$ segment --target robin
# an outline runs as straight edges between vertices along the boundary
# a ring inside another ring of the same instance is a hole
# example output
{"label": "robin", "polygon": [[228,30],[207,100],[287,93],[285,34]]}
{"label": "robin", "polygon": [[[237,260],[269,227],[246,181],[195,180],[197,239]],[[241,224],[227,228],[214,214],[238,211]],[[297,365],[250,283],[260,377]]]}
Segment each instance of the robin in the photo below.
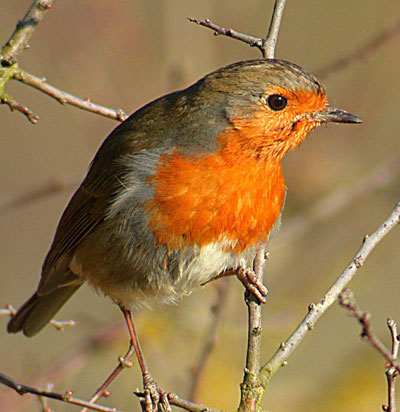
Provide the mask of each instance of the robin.
{"label": "robin", "polygon": [[103,143],[94,158],[86,177],[70,201],[60,220],[54,239],[43,265],[41,279],[37,290],[8,323],[8,332],[15,333],[21,331],[28,337],[37,334],[86,280],[96,289],[119,305],[125,317],[143,376],[147,412],[156,411],[160,402],[169,411],[168,396],[152,378],[144,361],[131,316],[131,310],[157,302],[170,303],[191,292],[193,288],[214,278],[225,271],[234,270],[245,285],[261,302],[265,301],[266,290],[249,268],[258,245],[266,244],[272,232],[278,229],[286,192],[281,161],[288,151],[296,148],[315,127],[329,122],[346,123],[362,123],[358,117],[328,106],[325,89],[317,79],[295,64],[276,59],[261,59],[235,63],[210,73],[190,87],[164,96],[139,109],[113,131]]}

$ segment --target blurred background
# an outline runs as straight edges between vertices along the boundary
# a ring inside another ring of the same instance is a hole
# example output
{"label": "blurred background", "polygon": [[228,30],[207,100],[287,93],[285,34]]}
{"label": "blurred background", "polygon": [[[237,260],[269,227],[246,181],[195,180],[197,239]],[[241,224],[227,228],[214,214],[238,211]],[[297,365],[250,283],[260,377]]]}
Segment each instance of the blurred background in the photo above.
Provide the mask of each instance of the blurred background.
{"label": "blurred background", "polygon": [[[394,35],[378,48],[369,50],[363,58],[324,77],[330,103],[361,117],[365,121],[361,126],[331,125],[314,132],[302,146],[283,160],[288,190],[281,232],[272,241],[265,280],[270,292],[264,310],[263,361],[267,360],[306,314],[308,304],[319,299],[358,250],[364,235],[375,230],[400,199],[399,126],[400,98],[399,35]],[[236,61],[261,57],[258,50],[188,22],[186,17],[209,18],[214,22],[254,36],[265,37],[273,4],[273,0],[175,1],[82,0],[78,1],[56,1],[32,37],[29,48],[18,61],[27,72],[48,78],[49,83],[79,97],[90,97],[93,102],[131,112],[163,94],[190,85],[208,72]],[[7,91],[41,118],[34,126],[20,114],[0,105],[0,305],[12,304],[17,308],[35,289],[40,276],[40,269],[61,213],[86,171],[95,151],[118,122],[68,106],[63,106],[38,91],[13,81],[7,85]],[[360,326],[335,303],[289,360],[289,364],[273,378],[262,403],[269,411],[378,411],[387,398],[383,359],[359,338]],[[55,391],[73,390],[75,396],[88,399],[127,349],[128,338],[118,307],[84,286],[57,315],[57,320],[74,319],[78,325],[60,332],[49,326],[33,339],[6,333],[7,318],[0,318],[0,371],[25,384],[44,388],[51,381]],[[400,14],[399,2],[392,0],[331,2],[311,1],[287,3],[275,56],[293,61],[315,74],[332,62],[355,51],[398,21]],[[209,285],[194,292],[177,305],[135,314],[138,331],[150,369],[163,388],[187,398],[193,369],[197,363],[212,318],[211,310],[217,299],[216,286]],[[237,407],[246,351],[247,315],[242,286],[232,277],[214,351],[202,374],[195,399],[209,406],[231,410]],[[375,330],[389,346],[386,318],[390,316],[400,322],[400,231],[395,229],[374,251],[350,285],[361,307],[372,313]],[[142,385],[137,365],[121,375],[111,387],[112,396],[100,402],[124,410],[140,410],[132,391]],[[4,44],[31,4],[31,0],[1,1],[0,11],[0,42]],[[19,397],[14,391],[0,386],[1,411],[41,411],[38,400],[31,396]],[[55,193],[14,201],[51,185],[58,189]],[[56,411],[74,410],[71,405],[50,403]]]}

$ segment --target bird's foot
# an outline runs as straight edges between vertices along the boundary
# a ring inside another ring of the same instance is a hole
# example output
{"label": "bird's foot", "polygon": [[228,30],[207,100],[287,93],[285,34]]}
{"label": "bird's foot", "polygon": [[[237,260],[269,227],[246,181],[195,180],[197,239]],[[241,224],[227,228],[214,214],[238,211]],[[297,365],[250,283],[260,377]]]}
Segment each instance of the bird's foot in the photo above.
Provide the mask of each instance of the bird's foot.
{"label": "bird's foot", "polygon": [[168,393],[161,389],[156,381],[152,377],[149,372],[143,375],[144,397],[144,408],[145,412],[156,412],[159,410],[166,412],[172,412],[169,402],[168,397]]}
{"label": "bird's foot", "polygon": [[266,297],[268,293],[268,289],[266,287],[258,277],[254,271],[249,268],[243,266],[239,266],[236,271],[236,276],[244,286],[247,292],[253,294],[257,299],[261,303],[266,303]]}

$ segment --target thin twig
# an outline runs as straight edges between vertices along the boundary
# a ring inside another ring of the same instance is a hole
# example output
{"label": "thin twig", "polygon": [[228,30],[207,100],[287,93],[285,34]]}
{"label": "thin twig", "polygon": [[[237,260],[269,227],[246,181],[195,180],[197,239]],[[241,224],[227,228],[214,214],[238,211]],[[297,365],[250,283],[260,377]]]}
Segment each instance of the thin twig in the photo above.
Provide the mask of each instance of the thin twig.
{"label": "thin twig", "polygon": [[22,20],[17,23],[15,30],[6,44],[2,48],[0,56],[0,61],[1,65],[12,66],[17,60],[17,58],[22,51],[28,47],[28,43],[37,26],[43,18],[46,13],[52,6],[54,0],[35,0]]}
{"label": "thin twig", "polygon": [[[60,331],[62,331],[67,327],[71,327],[75,326],[75,321],[71,320],[65,321],[58,321],[53,319],[48,323],[51,325],[55,328]],[[17,312],[13,306],[9,304],[5,309],[0,309],[0,317],[4,316],[13,317]]]}
{"label": "thin twig", "polygon": [[217,294],[216,295],[216,302],[211,308],[211,321],[208,329],[206,333],[206,338],[200,353],[199,359],[196,364],[196,365],[191,368],[192,378],[190,384],[189,395],[188,397],[190,401],[195,401],[198,388],[201,376],[212,352],[217,342],[217,334],[222,322],[224,312],[225,312],[229,288],[232,283],[227,280],[229,279],[221,279],[215,286]]}
{"label": "thin twig", "polygon": [[400,18],[388,27],[373,37],[365,44],[353,50],[348,54],[339,58],[326,66],[315,71],[314,72],[317,77],[326,79],[332,74],[337,72],[346,68],[351,64],[364,59],[368,57],[389,41],[400,34]]}
{"label": "thin twig", "polygon": [[277,40],[286,0],[275,0],[274,7],[268,33],[265,39],[252,36],[238,32],[232,28],[227,29],[212,22],[208,18],[203,20],[188,18],[189,21],[207,28],[213,30],[215,35],[221,35],[233,38],[254,47],[258,48],[264,58],[274,58]]}
{"label": "thin twig", "polygon": [[38,90],[52,97],[62,104],[67,104],[116,120],[123,121],[128,117],[122,109],[113,109],[92,103],[89,99],[82,99],[61,90],[47,83],[46,79],[37,77],[19,68],[16,68],[13,73],[13,79],[17,80]]}
{"label": "thin twig", "polygon": [[361,337],[369,343],[388,361],[387,365],[387,369],[385,373],[387,378],[388,392],[388,404],[381,407],[386,412],[396,412],[395,391],[395,377],[399,375],[400,371],[400,363],[397,359],[399,343],[396,323],[390,318],[386,321],[391,334],[392,342],[392,346],[391,351],[387,348],[373,331],[371,323],[371,317],[369,313],[363,311],[358,305],[352,291],[346,288],[339,296],[339,301],[340,305],[347,309],[351,315],[358,320],[362,327]]}
{"label": "thin twig", "polygon": [[215,35],[221,35],[229,37],[243,42],[250,45],[252,47],[257,47],[263,54],[263,39],[244,34],[236,31],[230,28],[228,29],[211,22],[210,19],[206,19],[202,20],[192,18],[188,18],[188,22],[189,21],[207,28],[213,30]]}
{"label": "thin twig", "polygon": [[[388,390],[388,405],[383,409],[389,412],[396,412],[395,382],[395,378],[400,374],[392,365],[385,372],[387,380]],[[387,324],[391,334],[392,344],[391,353],[393,357],[397,359],[399,350],[399,338],[397,326],[396,322],[393,319],[389,318],[387,320]]]}
{"label": "thin twig", "polygon": [[0,104],[4,104],[8,105],[11,111],[17,111],[21,113],[26,116],[29,121],[34,124],[36,124],[39,119],[39,116],[35,115],[29,108],[17,102],[13,97],[8,94],[4,92],[0,94]]}
{"label": "thin twig", "polygon": [[291,354],[299,345],[310,330],[312,330],[315,324],[318,320],[335,301],[341,292],[347,285],[362,265],[368,256],[378,243],[385,236],[399,223],[400,215],[400,201],[389,216],[371,236],[366,236],[361,247],[349,264],[331,287],[318,303],[309,305],[309,312],[293,333],[279,348],[270,360],[263,365],[260,372],[260,377],[265,387],[271,378],[280,368],[286,364],[287,360]]}
{"label": "thin twig", "polygon": [[63,394],[55,392],[47,391],[31,387],[18,383],[11,378],[5,375],[0,373],[0,383],[13,389],[20,395],[24,395],[28,393],[35,395],[57,400],[71,404],[79,406],[83,406],[88,408],[94,410],[102,412],[120,412],[115,408],[111,408],[100,405],[90,403],[86,401],[73,397],[71,390]]}
{"label": "thin twig", "polygon": [[[132,366],[132,362],[128,359],[136,352],[132,344],[130,346],[126,354],[118,359],[119,363],[111,373],[96,391],[92,397],[89,402],[90,404],[94,403],[107,393],[108,396],[107,389],[109,386],[122,371],[123,370]],[[87,406],[80,412],[87,412]]]}
{"label": "thin twig", "polygon": [[393,356],[390,350],[385,346],[374,332],[372,328],[371,321],[371,316],[368,312],[364,312],[358,305],[351,290],[349,289],[345,289],[340,293],[339,298],[340,305],[346,308],[350,313],[353,316],[357,319],[362,326],[362,330],[361,337],[369,343],[395,368],[400,372],[400,363]]}

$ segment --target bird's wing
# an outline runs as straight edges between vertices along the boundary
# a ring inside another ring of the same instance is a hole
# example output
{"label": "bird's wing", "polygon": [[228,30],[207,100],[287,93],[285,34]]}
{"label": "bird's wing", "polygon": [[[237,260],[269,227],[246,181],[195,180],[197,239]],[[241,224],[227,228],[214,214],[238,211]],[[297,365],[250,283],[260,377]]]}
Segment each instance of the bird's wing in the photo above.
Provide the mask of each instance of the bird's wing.
{"label": "bird's wing", "polygon": [[150,150],[154,147],[160,147],[160,140],[150,138],[151,134],[142,132],[136,129],[134,115],[116,128],[103,143],[93,160],[87,175],[81,185],[72,197],[59,222],[53,242],[47,255],[42,268],[42,277],[38,288],[39,293],[46,294],[57,288],[71,284],[70,276],[65,276],[76,246],[105,219],[109,205],[116,191],[123,183],[123,171],[120,161],[124,157],[134,155],[145,150]]}

